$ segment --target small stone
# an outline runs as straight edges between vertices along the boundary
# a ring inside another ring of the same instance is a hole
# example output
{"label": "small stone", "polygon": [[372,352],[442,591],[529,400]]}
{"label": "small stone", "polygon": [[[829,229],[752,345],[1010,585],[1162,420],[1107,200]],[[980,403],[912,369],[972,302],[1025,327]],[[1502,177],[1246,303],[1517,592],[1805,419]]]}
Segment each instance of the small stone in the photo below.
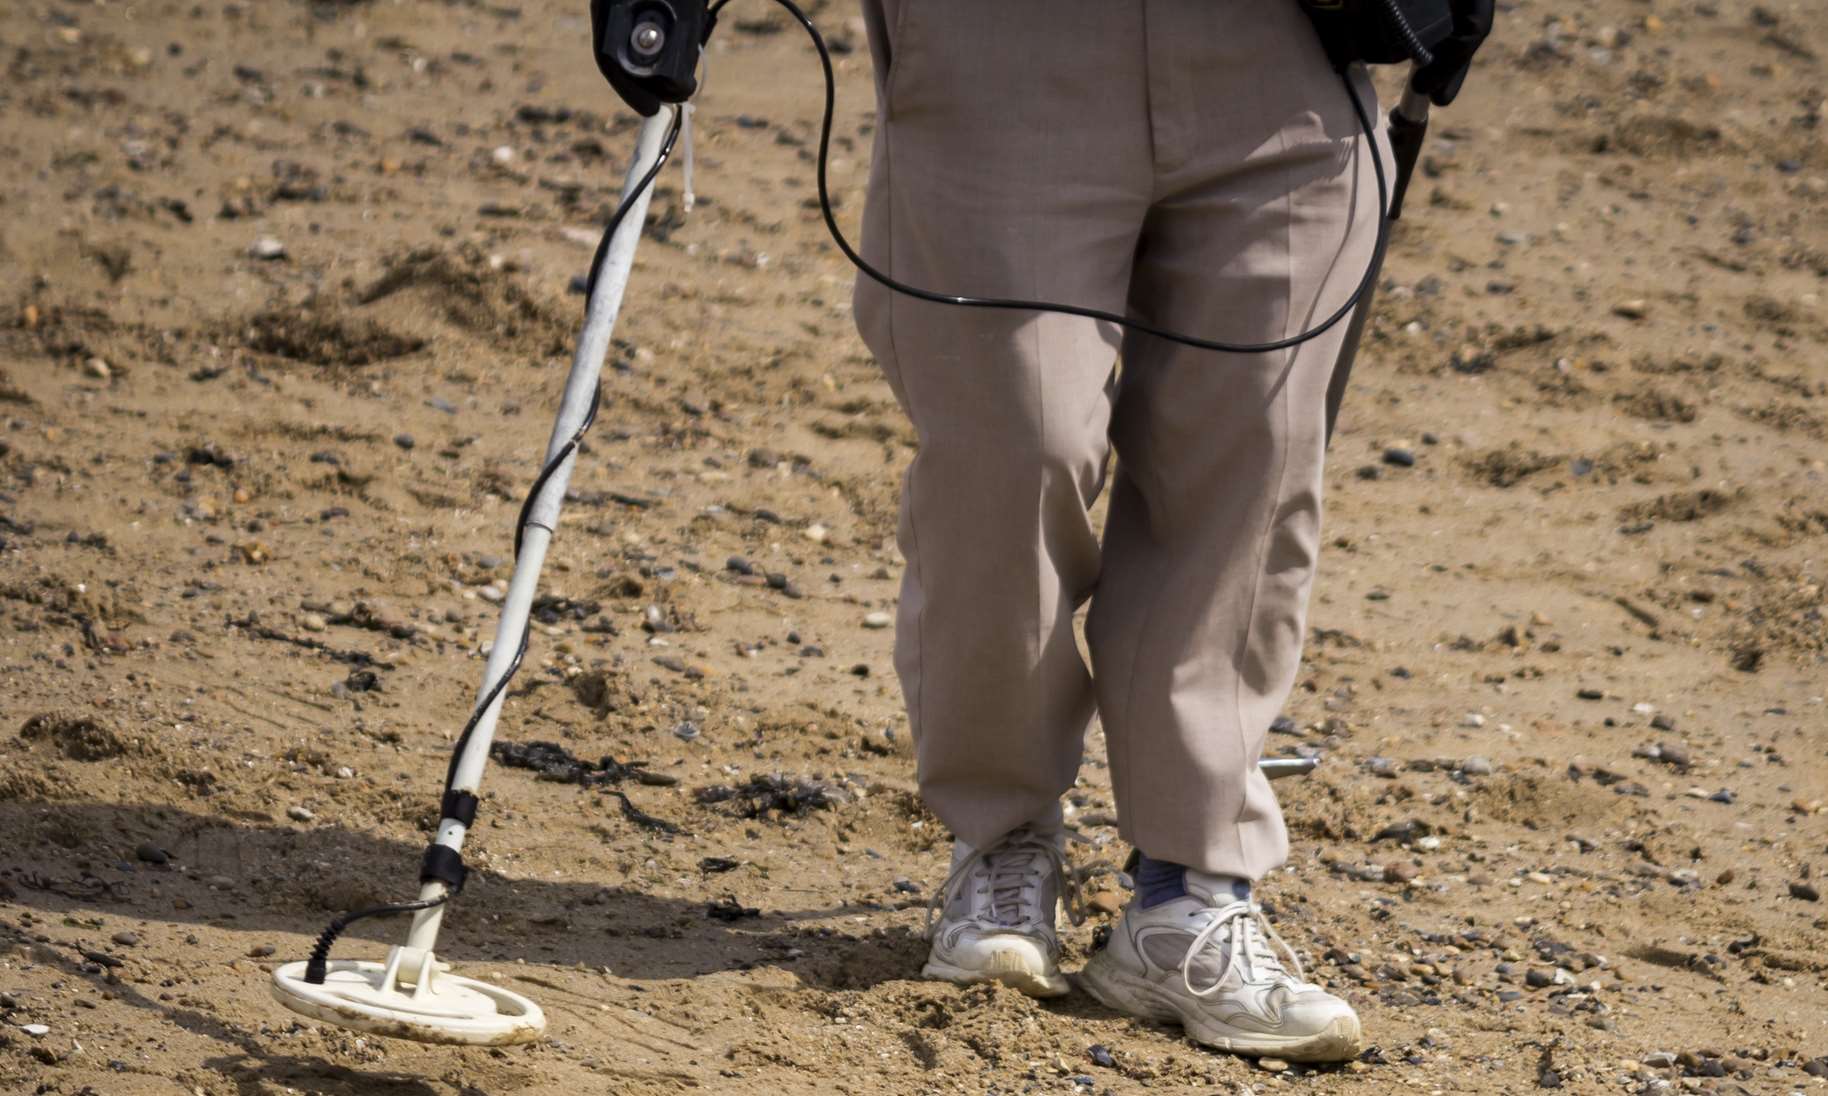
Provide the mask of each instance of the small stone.
{"label": "small stone", "polygon": [[673,728],[672,732],[674,736],[685,742],[691,742],[700,737],[701,731],[697,725],[689,721],[682,721]]}
{"label": "small stone", "polygon": [[812,542],[823,545],[830,541],[830,531],[826,526],[820,523],[814,523],[805,529],[803,535]]}
{"label": "small stone", "polygon": [[1386,448],[1382,455],[1384,463],[1399,467],[1413,467],[1417,461],[1413,452],[1409,449],[1397,447]]}
{"label": "small stone", "polygon": [[157,865],[167,864],[171,858],[167,851],[151,843],[142,843],[135,848],[135,856],[139,861]]}
{"label": "small stone", "polygon": [[1270,1057],[1263,1057],[1258,1059],[1256,1063],[1259,1068],[1272,1073],[1281,1073],[1290,1069],[1290,1063],[1282,1059]]}
{"label": "small stone", "polygon": [[40,1038],[49,1034],[51,1030],[47,1025],[35,1023],[21,1025],[18,1029],[35,1038]]}
{"label": "small stone", "polygon": [[1115,915],[1122,911],[1124,903],[1123,897],[1118,892],[1105,890],[1094,893],[1087,900],[1087,905],[1099,912],[1110,915]]}
{"label": "small stone", "polygon": [[1538,1081],[1538,1086],[1547,1089],[1560,1089],[1563,1083],[1561,1075],[1556,1070],[1543,1070],[1539,1076]]}
{"label": "small stone", "polygon": [[287,256],[287,248],[282,242],[272,236],[263,236],[256,239],[248,248],[248,253],[251,257],[261,261],[277,261],[283,259]]}
{"label": "small stone", "polygon": [[303,806],[295,805],[288,808],[286,813],[290,819],[301,822],[309,822],[315,818],[314,812]]}
{"label": "small stone", "polygon": [[1533,967],[1526,972],[1525,979],[1526,985],[1532,988],[1545,988],[1554,984],[1554,976],[1549,970]]}
{"label": "small stone", "polygon": [[1462,718],[1462,726],[1470,728],[1480,728],[1486,725],[1486,719],[1484,715],[1474,712],[1469,712]]}
{"label": "small stone", "polygon": [[1383,878],[1386,883],[1405,884],[1412,882],[1419,876],[1420,871],[1415,865],[1404,862],[1394,862],[1383,867]]}
{"label": "small stone", "polygon": [[1798,899],[1810,902],[1819,901],[1820,895],[1818,890],[1810,884],[1798,881],[1790,883],[1788,888],[1791,896]]}
{"label": "small stone", "polygon": [[725,565],[727,570],[740,575],[753,575],[755,571],[754,564],[742,556],[733,555],[728,558]]}
{"label": "small stone", "polygon": [[1619,302],[1613,306],[1612,313],[1625,319],[1637,320],[1643,319],[1648,315],[1649,303],[1643,299],[1633,299]]}
{"label": "small stone", "polygon": [[251,958],[264,958],[274,955],[276,948],[272,945],[262,944],[250,948],[246,954]]}
{"label": "small stone", "polygon": [[1460,763],[1459,770],[1463,774],[1471,776],[1485,776],[1492,775],[1495,771],[1495,766],[1492,761],[1482,756],[1473,756],[1465,759]]}
{"label": "small stone", "polygon": [[1088,1049],[1088,1055],[1094,1064],[1102,1068],[1111,1069],[1116,1068],[1116,1062],[1110,1050],[1103,1045],[1095,1044]]}
{"label": "small stone", "polygon": [[321,632],[327,629],[327,621],[323,616],[317,613],[311,612],[303,615],[300,622],[304,630],[311,632]]}
{"label": "small stone", "polygon": [[107,381],[112,377],[112,370],[107,362],[99,357],[91,357],[84,364],[84,374],[90,378]]}
{"label": "small stone", "polygon": [[393,439],[394,444],[404,450],[411,451],[416,445],[416,441],[412,435],[404,432],[396,435]]}
{"label": "small stone", "polygon": [[505,596],[501,588],[493,584],[489,584],[478,588],[477,593],[480,598],[492,604],[499,604]]}
{"label": "small stone", "polygon": [[893,622],[893,617],[889,613],[882,611],[876,611],[868,614],[863,621],[863,627],[874,630],[887,629]]}
{"label": "small stone", "polygon": [[1577,690],[1576,696],[1580,699],[1594,701],[1604,699],[1604,691],[1593,688],[1581,688]]}
{"label": "small stone", "polygon": [[1642,1064],[1651,1068],[1672,1068],[1676,1063],[1676,1056],[1673,1052],[1659,1051],[1644,1055],[1641,1060]]}
{"label": "small stone", "polygon": [[1734,869],[1728,868],[1718,874],[1715,881],[1717,886],[1724,886],[1731,884],[1736,877],[1736,873]]}
{"label": "small stone", "polygon": [[140,939],[136,933],[129,931],[115,932],[111,938],[115,944],[126,947],[138,946]]}

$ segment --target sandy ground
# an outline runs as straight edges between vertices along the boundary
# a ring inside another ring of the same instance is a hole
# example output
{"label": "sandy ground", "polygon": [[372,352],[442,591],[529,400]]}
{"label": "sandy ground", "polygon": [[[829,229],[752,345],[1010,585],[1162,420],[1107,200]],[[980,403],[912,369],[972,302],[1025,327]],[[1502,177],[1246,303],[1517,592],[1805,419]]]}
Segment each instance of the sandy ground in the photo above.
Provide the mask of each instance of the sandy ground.
{"label": "sandy ground", "polygon": [[[947,837],[918,804],[886,632],[864,622],[895,603],[894,501],[912,437],[848,322],[849,274],[809,208],[817,76],[809,49],[757,0],[739,2],[716,41],[698,146],[699,208],[683,217],[678,173],[664,177],[590,441],[547,573],[540,629],[503,721],[503,738],[645,765],[646,777],[583,786],[497,765],[441,949],[464,970],[536,996],[552,1018],[546,1043],[462,1051],[352,1036],[279,1009],[266,982],[339,909],[411,894],[448,747],[478,684],[517,506],[550,423],[582,301],[568,289],[614,199],[634,131],[586,55],[583,2],[21,0],[0,26],[0,1006],[0,1090],[25,1093],[1128,1092],[1816,1091],[1828,1069],[1825,572],[1828,568],[1828,156],[1821,136],[1828,34],[1811,2],[1516,0],[1461,104],[1439,116],[1333,453],[1328,540],[1305,672],[1272,749],[1325,755],[1318,775],[1283,785],[1294,855],[1261,892],[1314,973],[1361,1009],[1373,1048],[1349,1067],[1274,1072],[1070,997],[1056,1003],[918,982],[925,904],[943,872]],[[853,10],[833,2],[818,13],[846,53],[835,183],[855,221],[873,104]],[[1071,814],[1091,842],[1072,855],[1110,906],[1121,859],[1098,733]],[[798,803],[703,795],[772,774],[808,784]],[[337,954],[379,958],[401,924],[362,926]],[[1103,912],[1067,934],[1075,968],[1111,920]]]}

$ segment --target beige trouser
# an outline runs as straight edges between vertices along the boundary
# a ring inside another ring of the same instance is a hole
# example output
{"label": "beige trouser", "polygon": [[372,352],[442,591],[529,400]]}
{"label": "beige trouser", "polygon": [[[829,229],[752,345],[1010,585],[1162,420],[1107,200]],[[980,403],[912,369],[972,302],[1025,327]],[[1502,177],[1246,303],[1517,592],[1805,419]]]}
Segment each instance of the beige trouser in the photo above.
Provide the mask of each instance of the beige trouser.
{"label": "beige trouser", "polygon": [[[1254,879],[1285,860],[1288,840],[1276,799],[1255,763],[1296,675],[1320,533],[1325,393],[1345,325],[1291,351],[1247,357],[1195,351],[1079,317],[961,309],[914,300],[858,278],[857,323],[917,430],[919,448],[905,481],[900,543],[907,560],[895,655],[913,727],[923,797],[956,835],[976,846],[1049,814],[1074,781],[1094,709],[1104,722],[1122,835],[1152,857]],[[1231,341],[1268,341],[1302,331],[1346,301],[1367,266],[1376,234],[1376,186],[1360,123],[1295,0],[862,0],[878,77],[879,117],[863,236],[867,258],[896,278],[939,292],[1068,302],[1143,317],[1176,330]],[[1117,453],[1103,544],[1088,515]],[[1073,613],[1090,597],[1089,672],[1074,638]],[[1375,93],[1359,74],[1367,111]]]}

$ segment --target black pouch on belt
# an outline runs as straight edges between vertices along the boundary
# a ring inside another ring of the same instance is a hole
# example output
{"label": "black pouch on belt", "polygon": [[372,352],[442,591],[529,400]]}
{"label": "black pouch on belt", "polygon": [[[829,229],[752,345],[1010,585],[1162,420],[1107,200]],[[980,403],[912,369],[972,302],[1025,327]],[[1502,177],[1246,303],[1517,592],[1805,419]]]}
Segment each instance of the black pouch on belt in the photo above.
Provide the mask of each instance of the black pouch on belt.
{"label": "black pouch on belt", "polygon": [[1428,63],[1433,48],[1449,37],[1453,30],[1452,0],[1297,0],[1315,25],[1332,65],[1342,71],[1355,61],[1369,64]]}

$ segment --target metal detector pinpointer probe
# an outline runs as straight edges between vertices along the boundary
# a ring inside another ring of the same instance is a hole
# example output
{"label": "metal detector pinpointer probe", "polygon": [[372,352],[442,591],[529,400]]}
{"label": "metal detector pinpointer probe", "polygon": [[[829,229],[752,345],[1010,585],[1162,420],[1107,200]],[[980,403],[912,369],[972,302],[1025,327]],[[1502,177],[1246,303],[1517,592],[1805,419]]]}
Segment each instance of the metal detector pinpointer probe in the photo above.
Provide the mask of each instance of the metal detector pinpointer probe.
{"label": "metal detector pinpointer probe", "polygon": [[[416,913],[405,944],[391,949],[385,962],[327,959],[329,942],[353,916],[332,925],[311,961],[288,963],[275,971],[271,990],[281,1005],[315,1019],[362,1032],[432,1043],[494,1045],[529,1042],[540,1037],[547,1026],[543,1010],[530,999],[496,985],[457,975],[433,953],[446,902],[460,884],[462,847],[505,694],[501,685],[520,659],[539,577],[575,461],[577,441],[595,411],[601,369],[610,345],[651,196],[650,178],[669,149],[679,107],[669,107],[648,118],[639,134],[634,160],[624,185],[621,220],[610,239],[596,278],[537,489],[522,517],[515,568],[503,604],[478,703],[482,706],[455,757],[443,816],[427,858],[418,902],[384,911]],[[455,864],[458,884],[425,875],[438,863]]]}
{"label": "metal detector pinpointer probe", "polygon": [[[1425,140],[1429,122],[1430,102],[1428,97],[1414,89],[1413,73],[1397,106],[1390,113],[1387,134],[1396,168],[1389,208],[1385,215],[1390,223],[1400,219],[1405,197]],[[1330,441],[1364,332],[1373,311],[1376,285],[1385,257],[1385,247],[1374,254],[1371,274],[1363,296],[1350,319],[1330,380],[1326,400],[1326,438]]]}

